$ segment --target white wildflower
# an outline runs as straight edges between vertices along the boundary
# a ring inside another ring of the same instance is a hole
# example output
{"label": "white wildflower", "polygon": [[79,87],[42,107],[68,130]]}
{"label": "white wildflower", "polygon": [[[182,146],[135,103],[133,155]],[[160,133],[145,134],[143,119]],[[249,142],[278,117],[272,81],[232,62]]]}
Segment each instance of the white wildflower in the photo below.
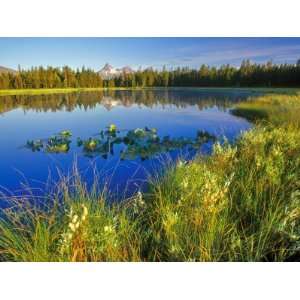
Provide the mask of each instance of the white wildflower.
{"label": "white wildflower", "polygon": [[83,211],[81,216],[81,220],[82,222],[86,220],[88,213],[88,209],[87,208],[83,203],[82,205]]}
{"label": "white wildflower", "polygon": [[186,188],[188,187],[188,180],[186,179],[184,179],[182,183],[183,188],[187,189]]}
{"label": "white wildflower", "polygon": [[69,225],[68,225],[71,230],[71,231],[75,232],[76,230],[75,225],[73,223],[69,223]]}
{"label": "white wildflower", "polygon": [[185,161],[181,160],[179,160],[177,166],[179,168],[183,167],[186,163]]}
{"label": "white wildflower", "polygon": [[74,215],[72,219],[72,223],[76,224],[74,223],[76,223],[78,219],[78,215]]}
{"label": "white wildflower", "polygon": [[86,206],[84,205],[82,205],[83,209],[83,216],[87,216],[88,214],[88,210]]}
{"label": "white wildflower", "polygon": [[111,226],[104,226],[104,232],[108,233],[112,233],[113,231],[113,227]]}
{"label": "white wildflower", "polygon": [[145,204],[143,200],[143,196],[141,192],[139,191],[138,190],[137,197],[138,203],[140,206],[144,206],[144,204]]}

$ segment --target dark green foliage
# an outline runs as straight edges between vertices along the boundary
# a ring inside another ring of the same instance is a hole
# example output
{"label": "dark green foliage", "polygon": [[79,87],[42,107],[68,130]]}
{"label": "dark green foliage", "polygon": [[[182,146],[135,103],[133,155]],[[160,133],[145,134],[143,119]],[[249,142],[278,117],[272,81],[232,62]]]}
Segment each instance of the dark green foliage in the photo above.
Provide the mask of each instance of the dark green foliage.
{"label": "dark green foliage", "polygon": [[96,72],[89,69],[85,69],[84,67],[80,70],[75,71],[65,65],[63,68],[44,67],[32,68],[29,70],[20,70],[15,73],[0,73],[0,89],[13,89],[56,88],[75,88],[84,87],[88,88],[99,87],[103,87],[103,82],[100,76]]}
{"label": "dark green foliage", "polygon": [[19,71],[14,73],[9,73],[5,72],[0,74],[0,89],[52,88],[80,88],[105,87],[109,88],[122,87],[126,88],[145,87],[170,87],[174,86],[189,87],[227,87],[231,86],[262,87],[296,87],[300,85],[300,65],[299,61],[295,64],[283,64],[277,65],[270,62],[263,64],[253,64],[248,60],[244,60],[239,68],[228,65],[223,65],[218,68],[208,66],[203,64],[199,69],[190,69],[187,67],[170,70],[164,68],[160,71],[150,68],[132,73],[124,73],[117,77],[107,80],[103,80],[97,72],[83,68],[75,71],[66,66],[62,68],[57,68],[49,67],[45,68],[41,67],[25,70],[19,69]]}

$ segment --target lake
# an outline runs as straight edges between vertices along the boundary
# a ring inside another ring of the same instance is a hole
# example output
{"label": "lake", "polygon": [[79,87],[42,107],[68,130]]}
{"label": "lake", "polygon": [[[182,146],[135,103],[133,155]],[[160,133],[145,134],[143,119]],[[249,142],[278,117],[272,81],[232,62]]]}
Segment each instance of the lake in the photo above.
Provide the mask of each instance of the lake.
{"label": "lake", "polygon": [[[207,155],[211,151],[213,142],[224,137],[231,141],[252,126],[247,120],[231,115],[229,110],[236,103],[254,94],[250,90],[220,89],[177,89],[158,89],[134,91],[112,91],[34,96],[10,96],[0,97],[0,178],[1,192],[6,194],[20,192],[26,186],[41,192],[47,188],[46,183],[56,182],[62,174],[72,173],[75,160],[80,173],[87,182],[91,183],[94,177],[93,172],[97,169],[101,183],[107,185],[108,189],[117,195],[129,195],[144,187],[144,183],[148,176],[157,172],[167,163],[175,160],[180,156],[188,159],[200,152]],[[50,147],[53,143],[64,144],[61,148]]]}

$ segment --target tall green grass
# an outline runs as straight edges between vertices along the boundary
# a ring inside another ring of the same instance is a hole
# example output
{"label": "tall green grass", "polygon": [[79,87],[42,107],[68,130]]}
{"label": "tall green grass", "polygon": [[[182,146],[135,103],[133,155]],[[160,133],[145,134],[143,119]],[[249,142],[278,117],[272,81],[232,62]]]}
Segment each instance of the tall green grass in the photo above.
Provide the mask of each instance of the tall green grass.
{"label": "tall green grass", "polygon": [[[36,95],[57,94],[61,94],[68,93],[96,91],[111,90],[149,90],[156,89],[165,90],[165,87],[98,87],[94,88],[37,88],[15,89],[0,89],[0,96],[27,95]],[[225,87],[221,87],[217,88],[213,87],[172,87],[172,89],[194,89],[206,91],[207,90],[217,90],[221,91],[225,90],[247,91],[265,93],[295,94],[299,94],[299,88],[247,88]]]}
{"label": "tall green grass", "polygon": [[103,88],[45,88],[43,89],[16,89],[0,90],[0,96],[19,95],[37,95],[56,94],[61,94],[70,93],[81,92],[96,91],[103,90]]}
{"label": "tall green grass", "polygon": [[244,117],[252,121],[261,121],[263,120],[268,123],[279,126],[288,123],[293,124],[296,126],[300,126],[300,120],[299,116],[300,112],[300,93],[298,92],[293,93],[291,92],[287,94],[269,94],[253,99],[249,101],[238,104],[233,111],[234,114],[238,116]]}
{"label": "tall green grass", "polygon": [[3,96],[25,95],[39,95],[58,94],[65,94],[69,93],[86,92],[100,91],[109,90],[121,90],[140,89],[138,88],[127,88],[121,87],[115,88],[98,87],[94,88],[45,88],[25,89],[11,89],[1,90],[0,88],[0,97]]}
{"label": "tall green grass", "polygon": [[297,113],[300,109],[300,97],[296,95],[274,95],[266,96],[238,105],[234,112],[257,122],[256,127],[242,135],[234,145],[216,143],[211,156],[201,156],[189,162],[179,161],[172,166],[167,168],[163,175],[150,179],[147,193],[138,193],[130,199],[119,204],[107,204],[105,195],[96,188],[88,192],[84,183],[77,174],[73,183],[63,180],[55,193],[51,197],[49,207],[41,209],[19,200],[14,208],[6,209],[0,221],[0,260],[5,261],[283,261],[300,259],[300,128]]}
{"label": "tall green grass", "polygon": [[168,171],[162,181],[153,184],[154,196],[150,202],[148,228],[152,228],[153,233],[150,245],[151,257],[158,255],[156,259],[166,261],[170,260],[181,261],[191,260],[202,261],[284,261],[296,254],[299,241],[300,194],[299,190],[300,166],[299,152],[300,148],[300,135],[294,127],[267,129],[263,127],[259,127],[243,136],[235,146],[225,146],[215,145],[214,152],[209,158],[199,158],[186,165],[179,164],[173,169]]}
{"label": "tall green grass", "polygon": [[55,192],[43,201],[49,201],[47,206],[29,204],[27,199],[10,199],[12,205],[4,211],[4,214],[0,221],[0,261],[109,261],[139,261],[141,257],[140,252],[140,239],[138,235],[137,222],[133,219],[129,220],[130,212],[127,207],[127,202],[122,205],[106,205],[104,192],[96,192],[96,187],[88,192],[84,183],[76,172],[72,180],[63,177]]}

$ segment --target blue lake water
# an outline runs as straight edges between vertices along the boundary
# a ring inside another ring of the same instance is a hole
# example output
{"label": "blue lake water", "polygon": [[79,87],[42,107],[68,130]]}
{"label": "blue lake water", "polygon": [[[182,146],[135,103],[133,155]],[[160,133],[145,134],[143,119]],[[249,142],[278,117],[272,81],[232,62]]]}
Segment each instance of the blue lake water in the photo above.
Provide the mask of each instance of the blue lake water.
{"label": "blue lake water", "polygon": [[[156,172],[165,161],[175,160],[178,156],[193,157],[197,152],[210,153],[212,142],[205,143],[198,149],[187,147],[180,147],[176,149],[167,150],[147,156],[135,156],[121,160],[122,144],[115,145],[113,153],[111,151],[106,155],[95,153],[88,155],[76,143],[77,138],[86,139],[90,137],[95,137],[110,124],[115,124],[120,133],[139,128],[155,128],[160,139],[168,135],[170,139],[183,138],[195,138],[198,130],[205,131],[219,138],[225,136],[229,141],[233,141],[241,132],[250,128],[251,124],[244,119],[232,115],[229,111],[235,103],[253,95],[252,91],[228,89],[219,90],[207,89],[160,89],[156,90],[132,91],[97,92],[56,95],[30,96],[14,96],[0,97],[0,190],[5,193],[17,193],[22,190],[24,185],[43,190],[47,181],[56,182],[59,177],[59,173],[64,174],[70,173],[76,159],[78,168],[84,178],[90,183],[93,179],[93,169],[96,167],[100,175],[100,180],[107,185],[110,190],[119,194],[129,194],[143,187],[143,183],[149,174]],[[72,132],[70,148],[66,153],[49,153],[43,150],[34,152],[25,146],[28,140],[46,139],[62,131],[67,130]]]}

